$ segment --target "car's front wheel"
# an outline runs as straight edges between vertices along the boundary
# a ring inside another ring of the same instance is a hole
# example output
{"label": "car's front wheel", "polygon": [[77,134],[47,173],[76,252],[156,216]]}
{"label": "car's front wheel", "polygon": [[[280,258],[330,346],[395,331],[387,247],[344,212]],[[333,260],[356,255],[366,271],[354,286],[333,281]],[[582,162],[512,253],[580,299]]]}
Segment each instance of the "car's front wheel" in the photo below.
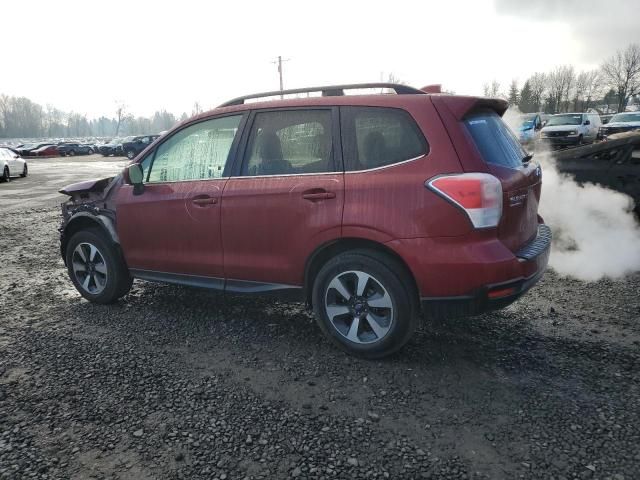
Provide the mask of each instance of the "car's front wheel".
{"label": "car's front wheel", "polygon": [[317,320],[321,329],[337,346],[350,353],[367,358],[380,358],[391,354],[403,347],[411,337],[418,323],[418,319],[414,288],[404,269],[391,258],[373,251],[357,250],[338,255],[327,262],[319,271],[314,282],[312,299]]}
{"label": "car's front wheel", "polygon": [[116,247],[106,240],[98,228],[78,231],[69,240],[66,250],[66,262],[69,275],[76,288],[83,297],[92,302],[103,304],[111,303],[123,296],[131,289],[132,279],[124,262]]}
{"label": "car's front wheel", "polygon": [[27,177],[28,173],[28,167],[26,161],[23,168],[23,171],[21,175],[20,175],[22,178]]}
{"label": "car's front wheel", "polygon": [[1,178],[2,181],[5,182],[10,182],[10,174],[9,167],[7,166],[5,166],[3,170],[3,174]]}
{"label": "car's front wheel", "polygon": [[135,152],[132,150],[127,150],[126,155],[129,160],[131,160],[135,158]]}

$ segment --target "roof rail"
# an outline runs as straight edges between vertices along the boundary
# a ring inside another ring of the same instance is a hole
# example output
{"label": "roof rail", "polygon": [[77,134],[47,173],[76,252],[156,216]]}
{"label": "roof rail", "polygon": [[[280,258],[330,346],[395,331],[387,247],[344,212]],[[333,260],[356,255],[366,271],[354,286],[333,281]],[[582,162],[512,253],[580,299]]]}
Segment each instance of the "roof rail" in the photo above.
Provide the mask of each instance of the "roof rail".
{"label": "roof rail", "polygon": [[223,107],[245,104],[245,100],[266,97],[315,92],[321,92],[322,96],[344,96],[344,90],[361,89],[388,88],[395,91],[397,95],[408,94],[425,94],[426,92],[406,85],[391,83],[364,83],[360,84],[354,84],[336,85],[315,87],[281,90],[260,93],[237,97],[218,106]]}

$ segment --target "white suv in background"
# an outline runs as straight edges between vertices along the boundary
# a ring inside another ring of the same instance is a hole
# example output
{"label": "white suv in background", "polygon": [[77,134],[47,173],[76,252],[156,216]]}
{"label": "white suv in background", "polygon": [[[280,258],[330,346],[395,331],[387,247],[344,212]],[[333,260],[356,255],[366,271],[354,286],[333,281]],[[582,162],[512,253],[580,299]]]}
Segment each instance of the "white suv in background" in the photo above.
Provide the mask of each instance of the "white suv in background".
{"label": "white suv in background", "polygon": [[591,143],[596,140],[601,123],[600,116],[596,113],[565,113],[551,116],[541,132],[541,138],[549,142],[554,146],[561,146],[580,145],[584,143]]}

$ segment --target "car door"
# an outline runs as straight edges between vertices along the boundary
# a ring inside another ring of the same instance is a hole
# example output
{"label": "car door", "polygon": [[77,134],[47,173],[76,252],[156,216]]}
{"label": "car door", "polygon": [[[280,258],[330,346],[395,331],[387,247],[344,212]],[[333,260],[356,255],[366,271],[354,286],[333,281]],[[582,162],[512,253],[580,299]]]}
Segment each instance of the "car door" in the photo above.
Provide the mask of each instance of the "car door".
{"label": "car door", "polygon": [[127,264],[135,276],[200,284],[214,287],[221,286],[224,273],[220,231],[221,197],[228,175],[229,159],[233,158],[237,143],[237,135],[246,117],[240,114],[207,119],[187,125],[169,135],[140,162],[144,173],[143,192],[139,193],[130,185],[125,185],[119,190],[116,200],[117,231]]}
{"label": "car door", "polygon": [[293,109],[263,110],[252,113],[243,144],[242,160],[225,186],[222,204],[222,231],[227,289],[233,291],[269,289],[286,285],[299,286],[303,284],[305,263],[313,251],[325,242],[340,237],[344,194],[344,180],[338,130],[338,114],[336,108],[315,108],[311,109]]}

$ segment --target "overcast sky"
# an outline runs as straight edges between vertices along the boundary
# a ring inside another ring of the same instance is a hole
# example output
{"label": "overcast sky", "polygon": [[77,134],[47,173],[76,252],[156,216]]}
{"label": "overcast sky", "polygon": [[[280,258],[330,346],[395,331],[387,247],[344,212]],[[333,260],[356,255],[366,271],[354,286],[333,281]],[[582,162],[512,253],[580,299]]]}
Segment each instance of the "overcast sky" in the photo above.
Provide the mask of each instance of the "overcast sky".
{"label": "overcast sky", "polygon": [[571,63],[579,70],[595,68],[603,58],[633,42],[640,42],[640,0],[508,0],[332,1],[311,2],[297,1],[136,1],[6,0],[2,2],[2,35],[0,93],[25,96],[35,101],[91,116],[114,115],[116,100],[124,101],[135,115],[149,115],[162,107],[176,114],[191,112],[195,100],[208,109],[239,94],[278,89],[277,67],[271,63],[278,54],[290,60],[284,64],[285,88],[341,83],[378,81],[390,73],[416,87],[438,82],[459,94],[480,94],[484,83],[496,77],[505,89],[513,77],[523,82],[531,72],[549,70],[560,64]]}

